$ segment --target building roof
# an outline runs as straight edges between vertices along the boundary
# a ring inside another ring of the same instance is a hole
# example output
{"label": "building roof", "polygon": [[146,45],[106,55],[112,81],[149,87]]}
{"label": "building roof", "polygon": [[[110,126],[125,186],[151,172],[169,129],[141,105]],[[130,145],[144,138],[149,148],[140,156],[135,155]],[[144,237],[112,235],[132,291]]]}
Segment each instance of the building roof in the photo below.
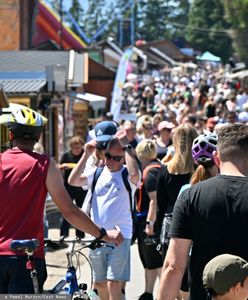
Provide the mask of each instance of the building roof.
{"label": "building roof", "polygon": [[160,41],[156,41],[148,42],[145,44],[138,47],[139,48],[143,51],[147,52],[148,50],[149,52],[149,48],[152,47],[156,48],[174,60],[179,61],[183,61],[189,59],[189,57],[188,57],[181,52],[180,50],[172,41],[168,40],[162,40]]}
{"label": "building roof", "polygon": [[107,40],[103,40],[97,43],[96,42],[96,47],[97,47],[101,46],[100,47],[105,49],[106,48],[112,49],[115,52],[121,56],[122,56],[124,52],[119,46],[109,39]]}
{"label": "building roof", "polygon": [[46,84],[46,80],[42,79],[44,80],[37,79],[39,80],[17,79],[13,79],[15,80],[0,80],[0,84],[3,85],[4,89],[5,89],[6,93],[11,94],[23,94],[38,93]]}
{"label": "building roof", "polygon": [[103,50],[104,56],[104,63],[107,67],[112,68],[110,67],[117,69],[120,61],[121,60],[121,56],[115,52],[111,49],[110,48],[106,48]]}
{"label": "building roof", "polygon": [[[69,63],[69,51],[47,51],[27,50],[25,51],[0,51],[0,67],[1,73],[8,72],[22,72],[37,73],[43,73],[45,79],[46,66],[58,65],[65,68],[65,72],[68,73]],[[115,77],[115,72],[90,58],[89,59],[89,78],[114,79]]]}
{"label": "building roof", "polygon": [[15,72],[34,71],[45,72],[46,66],[53,65],[60,65],[68,67],[69,57],[69,51],[36,51],[29,50],[25,51],[0,51],[0,68],[1,72]]}
{"label": "building roof", "polygon": [[2,86],[7,94],[23,94],[38,93],[45,86],[47,81],[46,80],[44,72],[36,72],[38,73],[32,72],[0,72],[0,86]]}

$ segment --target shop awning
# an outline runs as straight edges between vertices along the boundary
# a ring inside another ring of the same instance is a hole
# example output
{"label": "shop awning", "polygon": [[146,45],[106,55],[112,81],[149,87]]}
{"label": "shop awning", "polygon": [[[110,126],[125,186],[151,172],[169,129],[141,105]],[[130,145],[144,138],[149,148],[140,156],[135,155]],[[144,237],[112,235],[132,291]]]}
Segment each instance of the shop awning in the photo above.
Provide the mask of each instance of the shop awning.
{"label": "shop awning", "polygon": [[221,58],[217,56],[216,56],[208,51],[204,52],[201,56],[197,56],[197,59],[203,61],[207,61],[220,62],[221,60]]}
{"label": "shop awning", "polygon": [[103,109],[105,108],[107,99],[106,97],[101,96],[89,93],[77,93],[73,95],[70,95],[76,98],[76,99],[85,101],[89,103],[92,107],[94,110]]}
{"label": "shop awning", "polygon": [[244,71],[240,71],[238,72],[229,74],[227,77],[231,79],[239,78],[241,79],[247,77],[248,77],[248,70],[242,70]]}
{"label": "shop awning", "polygon": [[0,72],[0,84],[4,89],[7,94],[26,94],[39,93],[41,89],[45,86],[47,81],[45,77],[45,73],[43,72]]}

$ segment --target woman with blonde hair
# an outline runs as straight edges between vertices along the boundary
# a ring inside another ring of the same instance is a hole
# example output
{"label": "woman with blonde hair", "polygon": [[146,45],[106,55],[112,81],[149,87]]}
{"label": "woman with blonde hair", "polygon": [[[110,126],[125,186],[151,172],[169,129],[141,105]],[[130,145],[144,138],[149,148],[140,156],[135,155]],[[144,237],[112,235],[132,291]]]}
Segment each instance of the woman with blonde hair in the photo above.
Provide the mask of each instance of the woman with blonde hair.
{"label": "woman with blonde hair", "polygon": [[[188,183],[195,168],[195,164],[191,152],[193,141],[198,135],[196,130],[191,124],[186,123],[178,126],[175,130],[172,138],[175,151],[174,155],[170,161],[166,163],[166,165],[161,168],[157,183],[157,201],[158,209],[157,222],[161,232],[160,237],[161,249],[163,260],[165,257],[169,241],[167,226],[171,221],[173,208],[181,187]],[[188,292],[188,287],[187,278],[185,277],[181,286],[182,296],[186,292]],[[182,299],[180,293],[177,299]]]}
{"label": "woman with blonde hair", "polygon": [[[195,167],[194,161],[191,152],[193,141],[198,135],[196,130],[191,124],[186,123],[181,125],[180,125],[175,129],[172,140],[175,151],[174,155],[170,161],[161,169],[158,179],[157,184],[157,202],[159,210],[157,218],[157,222],[161,230],[162,225],[165,215],[171,214],[176,200],[179,192],[182,186],[189,182],[191,176],[194,171]],[[167,241],[166,237],[163,237],[163,242],[162,251],[163,256],[164,258],[167,250]]]}

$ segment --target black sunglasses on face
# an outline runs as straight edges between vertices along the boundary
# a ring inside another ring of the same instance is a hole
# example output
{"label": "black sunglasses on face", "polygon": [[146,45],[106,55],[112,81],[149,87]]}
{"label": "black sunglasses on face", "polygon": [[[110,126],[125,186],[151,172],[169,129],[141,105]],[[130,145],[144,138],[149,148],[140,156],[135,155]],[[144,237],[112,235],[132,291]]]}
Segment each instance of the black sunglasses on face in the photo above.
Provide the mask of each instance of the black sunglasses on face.
{"label": "black sunglasses on face", "polygon": [[120,162],[121,160],[122,158],[123,160],[124,156],[114,156],[107,152],[105,154],[106,159],[112,159],[117,162]]}

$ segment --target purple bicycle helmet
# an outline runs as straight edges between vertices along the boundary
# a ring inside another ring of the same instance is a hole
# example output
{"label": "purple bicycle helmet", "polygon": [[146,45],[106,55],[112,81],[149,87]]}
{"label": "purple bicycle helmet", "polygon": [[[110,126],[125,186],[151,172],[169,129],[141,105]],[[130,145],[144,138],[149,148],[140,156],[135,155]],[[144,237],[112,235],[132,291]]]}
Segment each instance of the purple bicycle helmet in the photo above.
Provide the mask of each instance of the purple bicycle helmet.
{"label": "purple bicycle helmet", "polygon": [[192,147],[192,155],[194,160],[197,165],[209,162],[213,160],[213,154],[212,154],[216,149],[217,142],[218,138],[216,134],[214,133],[207,133],[199,135],[196,139],[194,139]]}

